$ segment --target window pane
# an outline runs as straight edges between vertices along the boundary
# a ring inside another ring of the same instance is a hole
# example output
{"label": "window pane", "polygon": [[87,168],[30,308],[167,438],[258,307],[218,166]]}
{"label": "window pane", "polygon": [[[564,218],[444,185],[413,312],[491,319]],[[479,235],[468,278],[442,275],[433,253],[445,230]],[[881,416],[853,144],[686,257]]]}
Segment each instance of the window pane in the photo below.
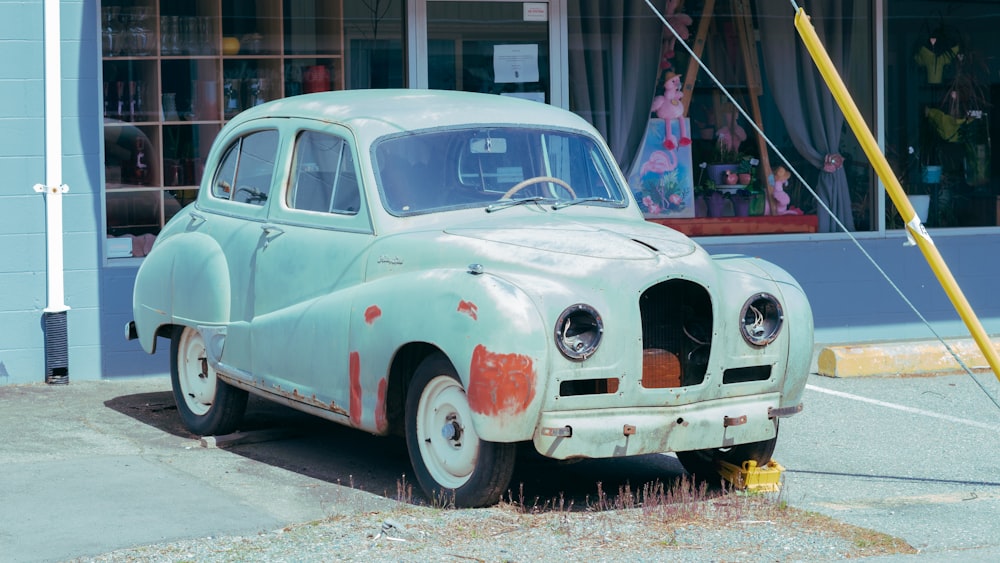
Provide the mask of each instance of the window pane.
{"label": "window pane", "polygon": [[404,57],[404,32],[405,28],[403,16],[406,2],[370,1],[354,1],[344,2],[343,8],[345,43],[349,54],[347,58],[350,63],[347,74],[346,89],[377,88],[397,88],[406,86],[406,61]]}
{"label": "window pane", "polygon": [[[887,1],[887,56],[886,151],[905,191],[919,211],[926,210],[925,224],[930,227],[997,226],[997,187],[991,173],[997,158],[991,147],[991,132],[1000,127],[1000,120],[991,112],[994,74],[997,70],[1000,45],[995,39],[1000,20],[1000,4],[977,1]],[[904,228],[898,211],[886,198],[886,229]]]}
{"label": "window pane", "polygon": [[342,139],[329,135],[312,132],[303,132],[298,138],[296,147],[293,184],[289,194],[289,206],[296,209],[323,212],[357,213],[359,196],[352,156],[348,146]]}
{"label": "window pane", "polygon": [[272,181],[279,137],[277,131],[270,130],[252,134],[244,138],[241,144],[239,160],[236,174],[235,191],[232,197],[234,201],[259,205],[263,205],[267,200]]}

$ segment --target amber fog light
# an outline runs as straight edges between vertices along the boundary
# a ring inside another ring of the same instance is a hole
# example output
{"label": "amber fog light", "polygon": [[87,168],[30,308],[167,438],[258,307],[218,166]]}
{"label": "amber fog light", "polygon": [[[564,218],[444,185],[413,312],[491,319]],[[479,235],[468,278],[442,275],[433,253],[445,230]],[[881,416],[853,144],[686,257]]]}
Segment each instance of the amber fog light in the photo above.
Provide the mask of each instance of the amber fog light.
{"label": "amber fog light", "polygon": [[597,350],[603,335],[603,324],[600,316],[594,308],[584,304],[577,304],[568,308],[561,313],[555,327],[555,341],[562,354],[571,360],[584,360],[592,355]]}
{"label": "amber fog light", "polygon": [[764,346],[774,341],[778,334],[783,323],[783,314],[780,303],[774,296],[766,293],[760,293],[750,298],[743,306],[740,316],[740,325],[741,333],[746,342],[754,346]]}

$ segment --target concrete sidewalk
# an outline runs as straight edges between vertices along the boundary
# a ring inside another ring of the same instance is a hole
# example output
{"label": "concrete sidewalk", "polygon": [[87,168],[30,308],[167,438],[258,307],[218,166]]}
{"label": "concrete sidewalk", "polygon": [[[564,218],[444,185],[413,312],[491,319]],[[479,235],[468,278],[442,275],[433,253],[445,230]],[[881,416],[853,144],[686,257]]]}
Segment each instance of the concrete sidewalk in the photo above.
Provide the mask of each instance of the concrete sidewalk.
{"label": "concrete sidewalk", "polygon": [[[180,426],[167,377],[122,381],[89,381],[59,385],[0,386],[0,516],[0,561],[58,561],[105,553],[116,549],[188,538],[273,531],[290,523],[309,521],[393,501],[309,476],[305,471],[288,471],[279,464],[260,463],[225,450],[207,447]],[[280,418],[298,414],[251,399],[249,415],[254,425],[274,428],[287,426]]]}

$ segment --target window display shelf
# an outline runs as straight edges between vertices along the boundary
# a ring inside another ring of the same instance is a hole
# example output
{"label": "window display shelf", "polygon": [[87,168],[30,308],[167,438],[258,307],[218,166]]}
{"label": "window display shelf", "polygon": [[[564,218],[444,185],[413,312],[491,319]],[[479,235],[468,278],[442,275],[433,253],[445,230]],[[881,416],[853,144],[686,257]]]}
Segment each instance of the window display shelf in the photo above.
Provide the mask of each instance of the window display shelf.
{"label": "window display shelf", "polygon": [[779,216],[757,216],[741,217],[660,219],[652,218],[647,220],[670,227],[689,236],[711,236],[765,234],[811,233],[817,232],[819,218],[815,215],[783,215]]}
{"label": "window display shelf", "polygon": [[210,146],[224,123],[245,109],[271,100],[301,93],[344,89],[343,15],[341,1],[311,0],[145,0],[131,1],[114,0],[101,5],[100,32],[102,51],[106,208],[108,237],[155,236],[172,214],[195,198]]}

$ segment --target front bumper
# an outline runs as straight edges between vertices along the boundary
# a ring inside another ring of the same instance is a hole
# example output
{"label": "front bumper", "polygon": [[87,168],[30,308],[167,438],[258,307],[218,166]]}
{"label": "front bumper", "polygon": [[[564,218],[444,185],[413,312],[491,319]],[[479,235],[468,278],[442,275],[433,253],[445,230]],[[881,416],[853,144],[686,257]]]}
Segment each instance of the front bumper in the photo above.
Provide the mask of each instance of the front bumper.
{"label": "front bumper", "polygon": [[776,434],[775,414],[782,416],[798,412],[799,408],[778,410],[780,393],[771,393],[746,397],[721,399],[674,407],[654,407],[543,412],[533,438],[534,446],[540,454],[556,459],[620,457],[656,453],[730,447],[735,445],[772,439]]}

